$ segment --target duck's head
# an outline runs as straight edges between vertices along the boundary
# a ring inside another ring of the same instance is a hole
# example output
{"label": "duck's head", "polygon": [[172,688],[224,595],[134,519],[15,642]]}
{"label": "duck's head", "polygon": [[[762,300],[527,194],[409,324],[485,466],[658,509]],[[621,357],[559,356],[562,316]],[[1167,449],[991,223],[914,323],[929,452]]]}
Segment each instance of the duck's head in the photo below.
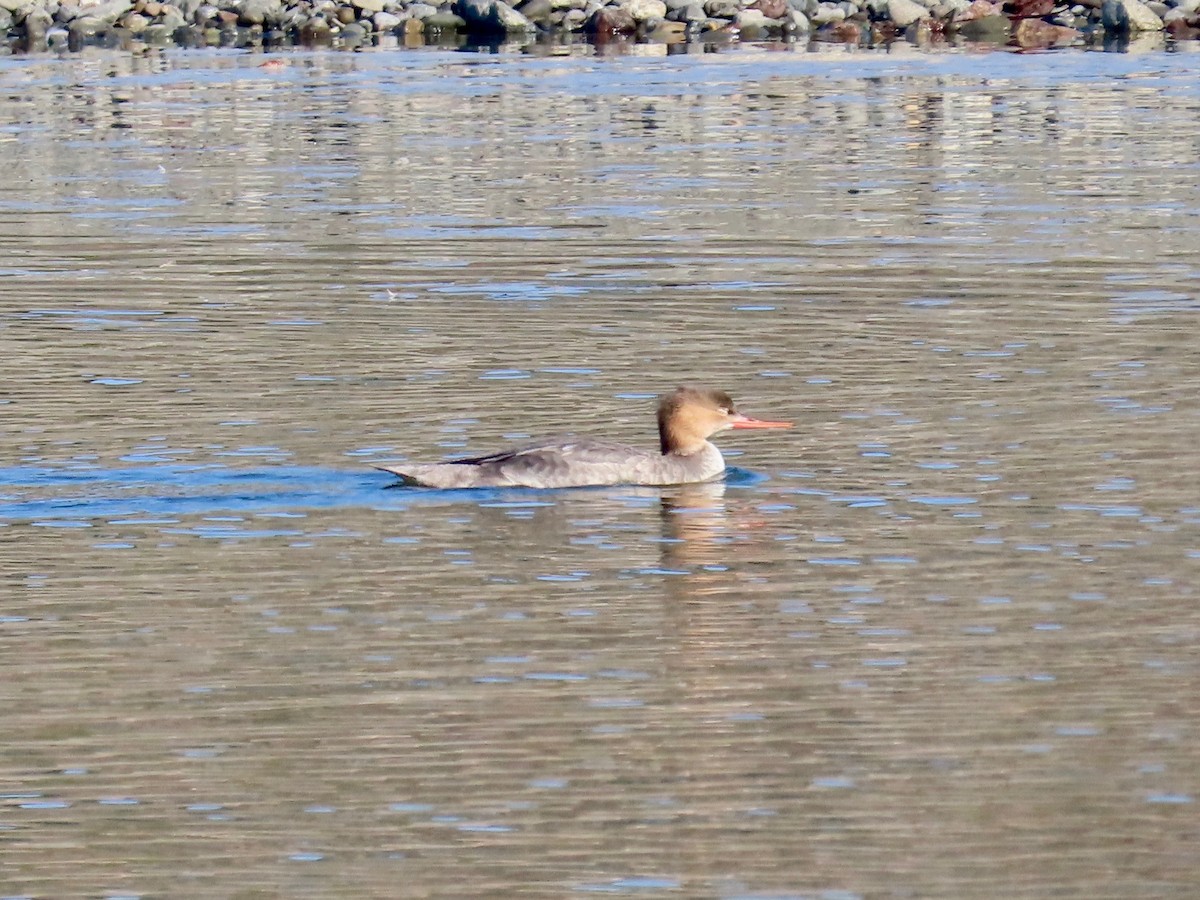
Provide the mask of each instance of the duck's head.
{"label": "duck's head", "polygon": [[688,455],[699,450],[711,435],[730,429],[752,429],[789,428],[793,423],[755,419],[738,412],[729,394],[723,391],[684,385],[661,397],[658,408],[658,421],[662,453]]}

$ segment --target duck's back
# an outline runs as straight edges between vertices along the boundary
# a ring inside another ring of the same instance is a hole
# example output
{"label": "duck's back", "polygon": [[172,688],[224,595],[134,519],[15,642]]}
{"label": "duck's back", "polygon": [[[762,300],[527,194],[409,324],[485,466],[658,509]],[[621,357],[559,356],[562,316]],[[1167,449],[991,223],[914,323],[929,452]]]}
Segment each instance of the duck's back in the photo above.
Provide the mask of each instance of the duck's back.
{"label": "duck's back", "polygon": [[611,441],[563,436],[552,438],[493,454],[434,464],[420,464],[380,467],[399,476],[411,484],[440,488],[495,487],[553,488],[629,484],[657,485],[709,480],[723,472],[724,462],[714,445],[709,444],[705,451],[686,458],[677,458]]}

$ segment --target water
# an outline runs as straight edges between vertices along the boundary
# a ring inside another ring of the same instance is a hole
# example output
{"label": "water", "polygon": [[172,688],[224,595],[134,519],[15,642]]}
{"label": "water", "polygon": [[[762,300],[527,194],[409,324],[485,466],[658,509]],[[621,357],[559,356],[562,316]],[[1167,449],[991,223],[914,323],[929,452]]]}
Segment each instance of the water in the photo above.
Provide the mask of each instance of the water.
{"label": "water", "polygon": [[[8,175],[0,184],[0,539],[4,598],[0,608],[0,887],[5,895],[542,896],[897,897],[1188,897],[1199,875],[1194,853],[1200,477],[1197,390],[1197,85],[1184,55],[766,53],[747,48],[699,57],[536,58],[439,52],[289,54],[284,70],[260,70],[257,55],[183,52],[0,58],[0,133]],[[398,489],[369,463],[476,453],[563,428],[651,443],[649,396],[684,379],[727,388],[748,413],[796,420],[797,430],[721,436],[733,469],[727,484],[687,488],[453,492]]]}

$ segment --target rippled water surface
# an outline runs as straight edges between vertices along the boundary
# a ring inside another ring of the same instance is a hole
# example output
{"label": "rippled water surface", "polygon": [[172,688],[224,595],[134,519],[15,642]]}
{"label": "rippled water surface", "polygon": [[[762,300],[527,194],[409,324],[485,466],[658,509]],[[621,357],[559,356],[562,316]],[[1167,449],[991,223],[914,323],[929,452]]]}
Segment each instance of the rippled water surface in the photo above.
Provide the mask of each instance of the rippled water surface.
{"label": "rippled water surface", "polygon": [[[756,52],[696,57],[540,58],[442,53],[293,54],[274,70],[252,55],[213,53],[0,59],[0,585],[0,887],[7,896],[675,896],[759,898],[1193,897],[1198,880],[1200,588],[1200,87],[1184,55],[929,55]],[[444,492],[396,488],[368,463],[486,451],[525,436],[570,429],[652,444],[652,395],[685,379],[726,388],[748,412],[797,421],[796,431],[722,435],[732,470],[726,483],[691,488]]]}

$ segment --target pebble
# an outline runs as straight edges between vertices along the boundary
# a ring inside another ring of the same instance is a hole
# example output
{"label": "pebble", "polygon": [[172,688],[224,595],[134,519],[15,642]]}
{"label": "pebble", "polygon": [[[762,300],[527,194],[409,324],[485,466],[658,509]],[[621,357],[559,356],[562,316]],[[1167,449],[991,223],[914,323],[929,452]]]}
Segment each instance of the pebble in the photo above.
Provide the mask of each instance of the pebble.
{"label": "pebble", "polygon": [[384,11],[380,11],[373,16],[373,22],[375,30],[381,32],[392,31],[400,25],[401,20],[397,15]]}
{"label": "pebble", "polygon": [[844,10],[832,3],[826,2],[822,2],[813,13],[811,17],[812,23],[818,27],[843,21],[846,17]]}
{"label": "pebble", "polygon": [[996,14],[963,20],[954,26],[957,32],[966,40],[985,43],[1003,44],[1007,42],[1012,30],[1012,22],[1007,16]]}
{"label": "pebble", "polygon": [[369,46],[389,34],[403,35],[405,46],[420,46],[424,41],[472,40],[529,42],[558,33],[585,32],[608,39],[618,36],[670,43],[682,40],[790,40],[819,31],[817,39],[854,40],[859,34],[864,42],[968,40],[1028,47],[1046,47],[1086,41],[1098,43],[1106,36],[1168,31],[1170,41],[1200,40],[1200,0],[1089,0],[1068,6],[1059,0],[506,0],[443,0],[440,6],[423,0],[63,0],[0,0],[0,32],[6,33],[11,45],[27,51],[125,45],[131,41],[162,45],[248,47],[285,44]]}
{"label": "pebble", "polygon": [[666,3],[661,0],[626,0],[621,5],[626,9],[638,24],[651,20],[659,20],[664,19],[667,13]]}
{"label": "pebble", "polygon": [[738,13],[735,19],[736,25],[744,31],[751,28],[760,29],[765,29],[772,23],[761,10],[755,9],[744,9]]}
{"label": "pebble", "polygon": [[905,28],[919,20],[930,16],[930,11],[926,8],[913,0],[888,0],[887,7],[890,20],[899,28]]}
{"label": "pebble", "polygon": [[1021,19],[1016,29],[1014,36],[1019,46],[1026,49],[1044,49],[1056,46],[1065,46],[1071,44],[1080,37],[1080,33],[1073,28],[1056,25],[1036,18]]}
{"label": "pebble", "polygon": [[1118,34],[1147,31],[1161,31],[1164,27],[1163,20],[1146,5],[1138,0],[1105,0],[1101,9],[1101,22],[1106,31]]}

